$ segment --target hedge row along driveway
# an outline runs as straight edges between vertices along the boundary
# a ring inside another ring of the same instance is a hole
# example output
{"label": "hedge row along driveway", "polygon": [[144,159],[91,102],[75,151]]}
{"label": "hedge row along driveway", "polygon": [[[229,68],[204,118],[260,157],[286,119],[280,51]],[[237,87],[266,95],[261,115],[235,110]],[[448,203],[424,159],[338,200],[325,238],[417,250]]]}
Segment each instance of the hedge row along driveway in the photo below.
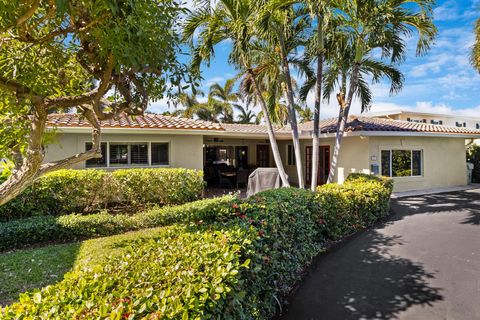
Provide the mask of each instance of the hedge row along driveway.
{"label": "hedge row along driveway", "polygon": [[[332,190],[320,189],[318,193],[291,188],[268,191],[246,200],[220,198],[212,200],[212,211],[204,210],[200,218],[191,214],[183,214],[181,221],[159,229],[153,237],[135,239],[122,246],[122,254],[113,255],[87,267],[78,266],[66,274],[63,280],[48,287],[21,295],[19,302],[5,307],[2,312],[2,318],[13,319],[19,316],[35,318],[98,318],[129,319],[145,317],[195,319],[199,318],[266,319],[275,314],[314,257],[323,250],[325,241],[362,228],[387,213],[391,184],[385,181],[351,181]],[[326,202],[341,200],[344,193],[349,193],[349,202],[340,208],[329,207]],[[350,188],[350,184],[363,185],[358,190]]]}

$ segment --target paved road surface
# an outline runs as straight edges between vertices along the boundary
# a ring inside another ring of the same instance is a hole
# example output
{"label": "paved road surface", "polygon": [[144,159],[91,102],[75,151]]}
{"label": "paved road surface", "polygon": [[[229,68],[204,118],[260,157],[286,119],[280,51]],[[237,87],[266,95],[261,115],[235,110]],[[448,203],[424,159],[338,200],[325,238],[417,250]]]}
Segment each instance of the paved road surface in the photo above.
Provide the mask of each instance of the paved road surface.
{"label": "paved road surface", "polygon": [[307,277],[293,296],[287,311],[280,319],[325,319],[329,320],[340,319],[480,319],[480,189],[467,191],[402,198],[393,201],[392,206],[393,213],[387,222],[352,238],[320,257]]}

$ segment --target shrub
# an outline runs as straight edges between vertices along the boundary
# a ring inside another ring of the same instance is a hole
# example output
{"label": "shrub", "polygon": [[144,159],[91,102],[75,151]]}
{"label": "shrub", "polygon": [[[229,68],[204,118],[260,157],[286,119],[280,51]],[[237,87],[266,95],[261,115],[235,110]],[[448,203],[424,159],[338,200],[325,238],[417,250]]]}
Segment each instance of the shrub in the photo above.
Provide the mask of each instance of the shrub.
{"label": "shrub", "polygon": [[107,180],[107,172],[100,170],[59,170],[46,175],[29,187],[20,195],[16,198],[8,203],[0,207],[0,218],[4,220],[8,219],[42,215],[57,215],[63,213],[84,211],[98,208],[98,205],[103,202],[108,193]]}
{"label": "shrub", "polygon": [[328,237],[335,239],[363,228],[372,223],[389,212],[389,201],[391,193],[393,189],[393,181],[387,178],[363,174],[351,174],[342,185],[336,184],[329,184],[317,187],[317,197],[320,203],[322,213],[322,217],[325,221],[328,229]]}
{"label": "shrub", "polygon": [[125,201],[127,205],[137,208],[153,203],[161,205],[174,204],[180,204],[198,199],[202,194],[204,185],[203,172],[186,169],[177,168],[175,169],[127,169],[117,170],[112,172],[112,177],[117,186],[119,194],[119,198]]}
{"label": "shrub", "polygon": [[167,225],[177,222],[186,222],[203,220],[207,221],[222,220],[222,216],[227,217],[231,211],[230,203],[234,200],[232,196],[197,201],[174,207],[169,206],[148,210],[137,215],[111,214],[104,212],[86,215],[73,214],[55,217],[51,216],[39,216],[0,223],[0,252],[32,245],[61,242],[69,242],[84,239],[112,235],[128,231]]}
{"label": "shrub", "polygon": [[[144,221],[151,225],[169,222],[190,221],[186,224],[176,224],[159,229],[158,235],[148,239],[139,239],[130,243],[123,243],[125,254],[103,259],[100,263],[86,267],[78,267],[66,274],[64,280],[54,285],[20,296],[20,301],[4,308],[0,313],[1,319],[30,318],[108,318],[228,319],[269,319],[284,301],[313,259],[322,250],[325,237],[331,238],[337,235],[330,234],[333,210],[324,207],[328,201],[349,200],[337,216],[340,224],[346,224],[355,219],[369,222],[372,217],[378,217],[381,210],[374,208],[371,214],[367,212],[369,207],[379,203],[383,198],[375,196],[375,192],[388,193],[387,184],[376,181],[359,182],[354,179],[342,185],[329,185],[319,188],[318,194],[305,190],[290,188],[266,191],[246,200],[235,199],[228,197],[191,203],[178,207],[166,207],[131,217],[137,222]],[[360,203],[367,200],[369,205]]]}
{"label": "shrub", "polygon": [[[66,275],[63,281],[39,291],[20,295],[20,302],[4,308],[3,319],[14,318],[19,315],[35,318],[141,318],[149,315],[153,318],[195,318],[216,319],[267,318],[273,315],[279,303],[283,301],[312,259],[321,249],[322,238],[320,234],[322,227],[318,222],[319,207],[313,192],[297,189],[283,189],[262,193],[249,201],[224,202],[224,214],[217,215],[218,220],[208,224],[198,222],[187,225],[175,225],[161,229],[154,239],[139,240],[129,244],[125,254],[107,259],[99,265],[75,269]],[[216,207],[219,202],[210,202]],[[206,213],[207,218],[214,217]]]}
{"label": "shrub", "polygon": [[393,179],[387,177],[370,174],[360,173],[351,173],[347,176],[346,181],[347,183],[358,182],[365,182],[372,181],[377,182],[382,184],[387,188],[393,190]]}
{"label": "shrub", "polygon": [[470,145],[467,149],[467,162],[471,163],[474,165],[472,173],[472,183],[479,183],[480,181],[480,146],[474,143]]}
{"label": "shrub", "polygon": [[19,302],[5,308],[0,314],[1,319],[12,319],[20,315],[24,318],[91,319],[133,319],[147,317],[153,319],[222,318],[220,311],[234,310],[235,305],[228,305],[235,295],[240,303],[243,297],[236,289],[240,286],[239,271],[248,265],[248,261],[243,261],[240,252],[243,242],[249,236],[242,230],[237,228],[207,231],[200,227],[171,226],[159,231],[158,236],[149,240],[141,240],[131,243],[123,256],[107,259],[104,263],[88,268],[77,268],[67,274],[61,282],[30,294],[22,294]]}
{"label": "shrub", "polygon": [[185,169],[155,168],[157,169],[126,169],[110,172],[92,169],[86,170],[61,170],[53,172],[41,178],[14,200],[0,207],[0,220],[9,220],[34,216],[66,214],[76,212],[89,213],[108,208],[128,207],[129,210],[135,211],[153,205],[161,206],[165,205],[180,204],[198,199],[203,191],[203,173],[198,171]]}

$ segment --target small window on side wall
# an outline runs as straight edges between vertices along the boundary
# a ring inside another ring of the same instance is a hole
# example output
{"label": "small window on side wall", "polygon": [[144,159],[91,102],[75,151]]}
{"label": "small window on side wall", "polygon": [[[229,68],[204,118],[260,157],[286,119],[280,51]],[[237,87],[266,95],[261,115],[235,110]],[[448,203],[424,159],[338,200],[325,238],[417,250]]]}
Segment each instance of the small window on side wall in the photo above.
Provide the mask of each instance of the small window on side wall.
{"label": "small window on side wall", "polygon": [[[105,143],[101,143],[101,152],[102,156],[103,157],[99,158],[90,159],[86,161],[86,167],[90,168],[91,167],[104,167],[107,165],[106,156],[106,148],[107,144]],[[92,144],[93,143],[89,142],[85,144],[85,149],[86,151],[91,149],[92,148]]]}
{"label": "small window on side wall", "polygon": [[151,164],[154,165],[169,165],[169,144],[167,143],[151,143]]}
{"label": "small window on side wall", "polygon": [[296,165],[296,161],[294,149],[293,145],[288,145],[287,148],[287,165],[293,166]]}
{"label": "small window on side wall", "polygon": [[421,150],[382,150],[381,154],[382,168],[382,175],[392,177],[397,177],[422,176],[422,167],[423,159]]}

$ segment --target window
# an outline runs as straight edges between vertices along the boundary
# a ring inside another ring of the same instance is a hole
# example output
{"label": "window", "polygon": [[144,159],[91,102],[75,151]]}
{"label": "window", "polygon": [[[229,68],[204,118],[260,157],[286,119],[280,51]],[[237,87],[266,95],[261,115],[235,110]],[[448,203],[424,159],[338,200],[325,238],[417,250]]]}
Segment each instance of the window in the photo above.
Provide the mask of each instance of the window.
{"label": "window", "polygon": [[466,123],[465,122],[461,123],[463,122],[458,122],[457,120],[456,125],[456,127],[466,127]]}
{"label": "window", "polygon": [[110,163],[112,165],[122,165],[128,164],[128,145],[126,144],[114,144],[110,143],[109,149]]}
{"label": "window", "polygon": [[[90,159],[86,161],[86,167],[105,167],[107,162],[106,156],[107,144],[105,143],[101,143],[101,150],[102,156],[103,157],[99,158]],[[93,144],[89,142],[85,144],[85,149],[86,151],[91,149]]]}
{"label": "window", "polygon": [[382,166],[381,171],[382,175],[392,177],[422,176],[422,165],[423,159],[421,150],[381,150],[381,160]]}
{"label": "window", "polygon": [[437,120],[439,121],[435,120],[431,120],[431,124],[438,125],[442,125],[443,124],[442,120]]}
{"label": "window", "polygon": [[140,144],[131,144],[130,147],[130,164],[137,165],[143,165],[148,164],[148,144],[146,143],[142,143]]}
{"label": "window", "polygon": [[426,123],[426,119],[415,119],[407,118],[408,123],[409,122],[418,123]]}
{"label": "window", "polygon": [[478,123],[476,123],[476,129],[480,129],[480,124]]}
{"label": "window", "polygon": [[296,160],[295,156],[294,149],[293,145],[287,145],[287,165],[292,165],[290,166],[296,165]]}
{"label": "window", "polygon": [[[107,167],[130,166],[169,165],[169,143],[165,143],[153,142],[149,144],[148,142],[137,142],[133,143],[119,142],[105,142],[101,144],[102,159],[91,159],[86,161],[86,167]],[[91,143],[85,143],[86,150],[90,149],[92,145]]]}
{"label": "window", "polygon": [[151,143],[151,164],[154,165],[168,165],[169,163],[169,147],[168,143]]}

